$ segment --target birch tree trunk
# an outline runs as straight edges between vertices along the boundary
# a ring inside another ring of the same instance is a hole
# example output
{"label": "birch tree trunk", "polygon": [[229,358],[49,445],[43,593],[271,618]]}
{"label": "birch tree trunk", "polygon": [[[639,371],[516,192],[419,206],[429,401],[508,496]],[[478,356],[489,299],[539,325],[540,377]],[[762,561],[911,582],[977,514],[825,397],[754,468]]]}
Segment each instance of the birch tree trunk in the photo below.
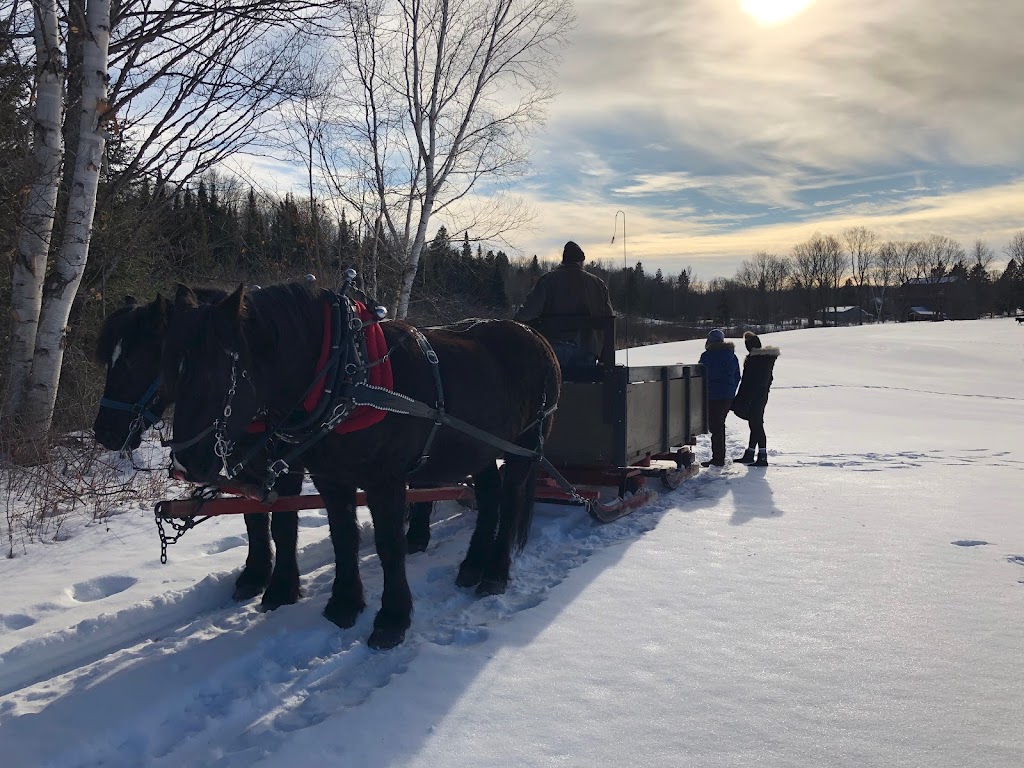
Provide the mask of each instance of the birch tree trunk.
{"label": "birch tree trunk", "polygon": [[428,199],[423,206],[415,236],[406,257],[406,264],[403,273],[396,312],[396,318],[403,319],[407,317],[412,290],[426,238],[427,227],[432,213],[433,201]]}
{"label": "birch tree trunk", "polygon": [[107,76],[110,23],[110,0],[88,0],[86,15],[88,33],[83,45],[83,78],[81,127],[62,242],[52,270],[46,281],[29,384],[24,402],[26,436],[39,439],[49,428],[52,420],[63,357],[68,318],[85,269],[96,204],[99,177],[106,140],[106,124],[108,119]]}
{"label": "birch tree trunk", "polygon": [[59,38],[56,0],[37,0],[33,2],[36,58],[32,174],[22,215],[13,272],[11,306],[11,337],[7,393],[1,410],[6,424],[17,421],[31,370],[41,308],[48,253],[53,230],[62,156],[62,138],[61,133],[64,71]]}

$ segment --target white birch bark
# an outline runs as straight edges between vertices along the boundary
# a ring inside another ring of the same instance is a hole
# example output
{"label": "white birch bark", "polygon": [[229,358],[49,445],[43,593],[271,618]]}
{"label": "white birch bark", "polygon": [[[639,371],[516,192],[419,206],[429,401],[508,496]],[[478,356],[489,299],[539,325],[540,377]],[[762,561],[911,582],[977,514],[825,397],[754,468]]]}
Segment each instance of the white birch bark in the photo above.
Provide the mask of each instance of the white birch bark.
{"label": "white birch bark", "polygon": [[63,150],[61,132],[65,70],[59,40],[56,0],[35,0],[33,4],[36,58],[35,81],[35,103],[33,109],[33,170],[21,218],[17,249],[12,275],[11,320],[11,340],[8,363],[8,385],[2,410],[7,424],[18,415],[31,370],[42,300],[48,253],[53,229]]}
{"label": "white birch bark", "polygon": [[63,357],[68,318],[85,269],[96,204],[98,186],[107,133],[106,125],[108,118],[107,77],[110,22],[110,0],[88,0],[86,15],[87,34],[83,51],[83,84],[81,129],[62,243],[51,272],[46,281],[29,386],[25,395],[25,428],[27,436],[39,438],[48,430],[52,420]]}

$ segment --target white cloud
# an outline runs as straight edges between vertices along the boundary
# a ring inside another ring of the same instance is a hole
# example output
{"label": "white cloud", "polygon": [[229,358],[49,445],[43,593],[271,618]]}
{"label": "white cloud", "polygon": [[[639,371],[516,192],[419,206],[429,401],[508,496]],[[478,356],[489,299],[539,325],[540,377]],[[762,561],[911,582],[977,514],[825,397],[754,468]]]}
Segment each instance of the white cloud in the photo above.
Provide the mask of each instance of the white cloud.
{"label": "white cloud", "polygon": [[626,136],[646,135],[645,143],[685,143],[708,157],[752,163],[769,173],[796,165],[854,171],[866,163],[885,164],[912,160],[991,164],[1024,161],[1019,127],[1024,121],[1024,50],[1018,35],[1024,24],[1024,3],[1001,0],[822,0],[786,24],[768,29],[756,25],[735,3],[718,0],[654,0],[604,0],[578,3],[579,31],[563,67],[560,98],[553,108],[552,125],[557,132],[598,125]]}

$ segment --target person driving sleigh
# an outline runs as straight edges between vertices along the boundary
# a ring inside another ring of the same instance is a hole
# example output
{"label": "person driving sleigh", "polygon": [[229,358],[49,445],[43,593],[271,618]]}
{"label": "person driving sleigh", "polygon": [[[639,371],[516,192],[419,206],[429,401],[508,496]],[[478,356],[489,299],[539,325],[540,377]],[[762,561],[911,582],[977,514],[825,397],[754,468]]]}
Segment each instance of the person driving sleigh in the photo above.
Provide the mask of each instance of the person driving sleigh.
{"label": "person driving sleigh", "polygon": [[[551,343],[561,368],[577,368],[598,365],[604,344],[603,332],[584,323],[578,324],[586,327],[572,328],[571,318],[609,319],[615,317],[607,287],[601,279],[583,269],[585,254],[578,244],[570,240],[564,245],[561,264],[555,269],[540,276],[514,317],[517,321],[536,326]],[[556,322],[560,318],[566,319],[564,323]]]}

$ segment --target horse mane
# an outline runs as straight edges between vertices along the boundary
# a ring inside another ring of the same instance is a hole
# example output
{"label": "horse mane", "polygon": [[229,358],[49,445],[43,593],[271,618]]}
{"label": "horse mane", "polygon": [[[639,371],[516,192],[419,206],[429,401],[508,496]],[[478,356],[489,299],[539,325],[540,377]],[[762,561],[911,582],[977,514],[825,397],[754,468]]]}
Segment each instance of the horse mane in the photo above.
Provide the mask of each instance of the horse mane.
{"label": "horse mane", "polygon": [[132,313],[142,309],[142,306],[135,304],[124,304],[114,311],[104,320],[97,338],[94,353],[94,359],[98,364],[105,365],[110,362],[115,346],[124,334],[124,330],[132,325],[130,321]]}
{"label": "horse mane", "polygon": [[[140,327],[154,309],[155,299],[146,304],[128,303],[117,308],[104,320],[97,338],[94,351],[94,360],[102,366],[110,362],[115,346],[127,333]],[[212,304],[225,298],[229,295],[225,290],[214,288],[196,288],[192,290],[201,304]],[[174,311],[173,301],[168,301],[167,311],[171,316]]]}
{"label": "horse mane", "polygon": [[306,283],[295,282],[269,286],[246,295],[242,319],[244,332],[249,349],[272,348],[280,337],[293,339],[297,343],[305,342],[312,346],[318,342],[318,332],[323,326],[322,304],[323,290]]}

